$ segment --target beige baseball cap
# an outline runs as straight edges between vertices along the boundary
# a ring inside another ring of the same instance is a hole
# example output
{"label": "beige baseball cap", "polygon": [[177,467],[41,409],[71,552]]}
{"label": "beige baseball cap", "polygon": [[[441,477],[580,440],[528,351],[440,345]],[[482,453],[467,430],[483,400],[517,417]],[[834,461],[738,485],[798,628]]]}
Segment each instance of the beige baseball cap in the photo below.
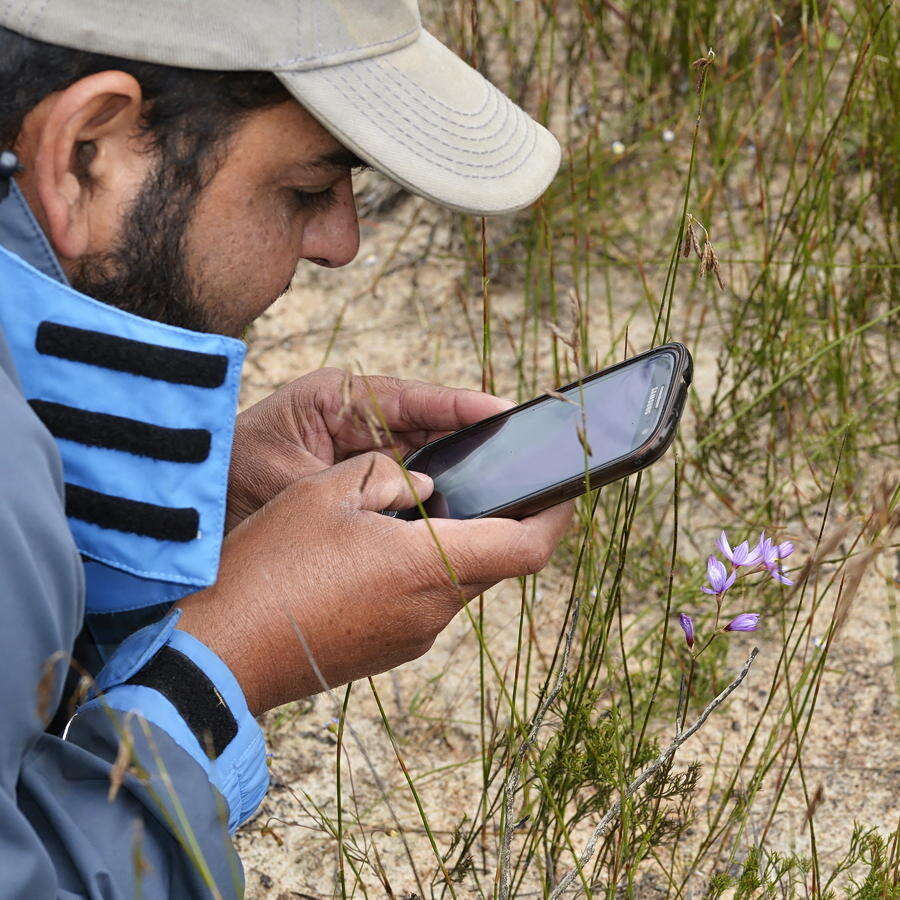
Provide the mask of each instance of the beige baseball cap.
{"label": "beige baseball cap", "polygon": [[529,205],[542,194],[559,168],[560,150],[556,138],[422,27],[417,0],[96,0],[6,0],[0,7],[0,26],[52,44],[160,64],[212,70],[270,70],[338,140],[383,173],[415,193],[453,209],[483,215],[507,213]]}

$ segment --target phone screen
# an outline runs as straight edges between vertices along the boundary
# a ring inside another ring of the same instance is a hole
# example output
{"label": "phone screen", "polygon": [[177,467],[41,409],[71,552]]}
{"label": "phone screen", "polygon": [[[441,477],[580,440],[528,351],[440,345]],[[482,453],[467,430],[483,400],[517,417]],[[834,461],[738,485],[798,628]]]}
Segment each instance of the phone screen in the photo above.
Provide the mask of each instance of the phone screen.
{"label": "phone screen", "polygon": [[[462,519],[476,517],[573,478],[633,452],[645,442],[658,425],[676,362],[671,352],[662,351],[562,392],[567,401],[549,396],[524,409],[510,411],[509,415],[424,449],[408,462],[410,469],[426,473],[435,481],[435,492],[424,505],[430,516]],[[585,441],[578,435],[581,428]]]}

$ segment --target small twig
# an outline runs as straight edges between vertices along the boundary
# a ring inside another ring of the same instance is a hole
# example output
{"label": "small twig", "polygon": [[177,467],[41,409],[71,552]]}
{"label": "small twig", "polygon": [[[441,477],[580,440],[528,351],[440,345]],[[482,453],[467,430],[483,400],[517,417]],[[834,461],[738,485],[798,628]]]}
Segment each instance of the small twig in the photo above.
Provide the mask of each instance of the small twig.
{"label": "small twig", "polygon": [[580,598],[574,598],[571,621],[567,632],[563,654],[555,684],[536,711],[532,719],[528,735],[518,751],[504,788],[504,814],[505,826],[502,840],[500,858],[500,900],[505,900],[509,897],[510,883],[509,874],[512,836],[515,829],[513,822],[513,804],[519,781],[520,766],[528,749],[534,745],[547,712],[560,693],[568,668],[569,657],[579,614]]}
{"label": "small twig", "polygon": [[561,897],[564,892],[575,880],[594,854],[598,840],[606,833],[616,820],[619,814],[623,800],[634,794],[648,779],[671,759],[680,746],[696,732],[706,721],[709,717],[745,679],[758,653],[758,649],[754,648],[745,664],[735,679],[716,697],[710,702],[692,725],[685,730],[680,732],[654,762],[629,784],[620,797],[600,820],[586,844],[579,859],[577,868],[570,871],[559,881],[550,896],[551,900]]}

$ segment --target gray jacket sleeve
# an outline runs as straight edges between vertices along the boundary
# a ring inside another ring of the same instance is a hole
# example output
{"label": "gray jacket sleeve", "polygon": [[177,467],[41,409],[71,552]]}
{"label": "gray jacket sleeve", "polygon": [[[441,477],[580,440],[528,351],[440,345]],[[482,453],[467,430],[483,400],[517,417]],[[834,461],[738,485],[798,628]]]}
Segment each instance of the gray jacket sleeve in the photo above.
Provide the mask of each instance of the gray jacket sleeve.
{"label": "gray jacket sleeve", "polygon": [[0,610],[0,656],[4,672],[0,730],[0,897],[91,897],[98,898],[240,896],[243,892],[243,874],[229,837],[223,799],[199,764],[163,730],[146,721],[130,729],[133,740],[129,766],[115,765],[127,714],[111,709],[87,709],[75,718],[64,740],[43,732],[60,699],[64,677],[83,613],[83,569],[63,512],[61,464],[54,442],[23,400],[0,334]]}

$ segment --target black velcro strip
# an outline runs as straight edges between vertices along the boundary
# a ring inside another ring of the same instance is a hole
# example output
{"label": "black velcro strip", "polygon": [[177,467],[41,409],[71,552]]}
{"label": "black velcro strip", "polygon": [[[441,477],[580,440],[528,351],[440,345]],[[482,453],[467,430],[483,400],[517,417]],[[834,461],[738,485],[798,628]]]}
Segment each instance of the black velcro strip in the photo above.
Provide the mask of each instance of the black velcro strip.
{"label": "black velcro strip", "polygon": [[72,484],[65,483],[66,513],[71,517],[106,528],[167,541],[187,542],[197,538],[199,527],[199,512],[193,508],[170,508],[110,495]]}
{"label": "black velcro strip", "polygon": [[201,429],[181,429],[159,426],[133,419],[85,410],[49,401],[31,399],[28,403],[54,437],[70,440],[86,445],[121,451],[158,460],[189,463],[200,463],[209,457],[211,436],[209,431]]}
{"label": "black velcro strip", "polygon": [[159,346],[90,330],[44,321],[39,324],[36,339],[36,350],[43,354],[174,383],[210,388],[223,385],[227,372],[228,360],[226,356]]}
{"label": "black velcro strip", "polygon": [[165,644],[146,664],[125,683],[144,686],[157,690],[173,704],[210,759],[217,759],[237,734],[238,728],[234,715],[209,677],[188,656]]}

